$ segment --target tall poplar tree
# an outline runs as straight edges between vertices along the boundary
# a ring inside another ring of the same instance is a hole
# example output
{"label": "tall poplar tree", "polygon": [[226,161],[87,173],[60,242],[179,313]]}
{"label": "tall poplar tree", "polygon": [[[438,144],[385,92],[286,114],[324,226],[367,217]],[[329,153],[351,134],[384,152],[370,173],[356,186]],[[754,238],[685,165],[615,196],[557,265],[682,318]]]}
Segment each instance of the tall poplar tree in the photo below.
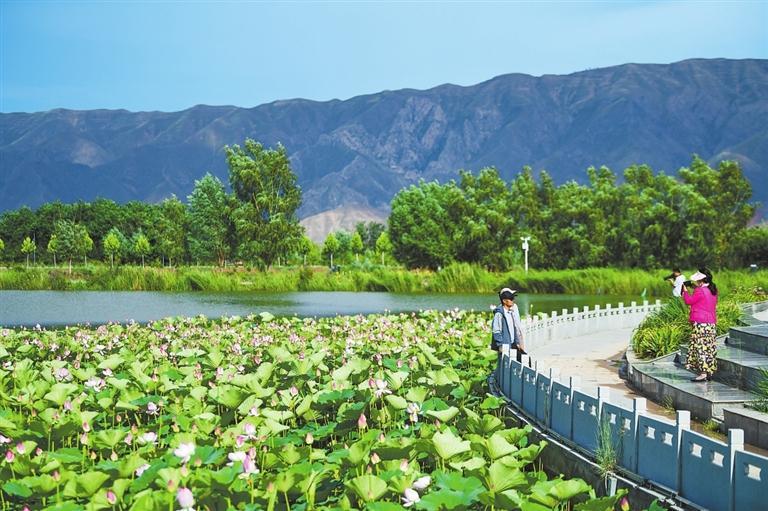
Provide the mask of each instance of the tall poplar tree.
{"label": "tall poplar tree", "polygon": [[300,242],[303,229],[299,223],[296,212],[301,203],[301,190],[298,185],[296,176],[291,169],[286,150],[280,143],[275,149],[267,149],[261,144],[251,139],[246,139],[244,147],[234,145],[225,149],[229,168],[230,185],[239,203],[234,213],[235,228],[239,245],[238,250],[241,256],[268,267],[281,256],[286,256],[294,251]]}

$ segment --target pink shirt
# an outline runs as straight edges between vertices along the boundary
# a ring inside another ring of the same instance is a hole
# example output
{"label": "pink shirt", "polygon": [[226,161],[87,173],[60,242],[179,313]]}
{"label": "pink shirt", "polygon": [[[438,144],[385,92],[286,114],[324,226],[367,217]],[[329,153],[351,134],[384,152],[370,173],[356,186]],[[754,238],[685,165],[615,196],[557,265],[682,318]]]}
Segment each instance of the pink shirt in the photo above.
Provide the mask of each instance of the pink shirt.
{"label": "pink shirt", "polygon": [[692,295],[684,288],[682,293],[682,297],[686,304],[690,305],[690,310],[689,321],[693,323],[706,323],[713,324],[717,323],[716,312],[717,296],[712,294],[708,287],[707,286],[696,287]]}

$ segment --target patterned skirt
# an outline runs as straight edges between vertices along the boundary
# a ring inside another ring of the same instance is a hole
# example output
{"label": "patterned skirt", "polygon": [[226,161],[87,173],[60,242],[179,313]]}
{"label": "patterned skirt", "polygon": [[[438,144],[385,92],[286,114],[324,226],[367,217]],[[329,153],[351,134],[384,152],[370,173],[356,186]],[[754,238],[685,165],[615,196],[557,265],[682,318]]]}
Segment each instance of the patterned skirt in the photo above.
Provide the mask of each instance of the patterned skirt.
{"label": "patterned skirt", "polygon": [[686,367],[697,374],[706,373],[710,375],[716,371],[717,367],[716,352],[716,325],[707,323],[692,323],[693,328],[688,349],[688,359]]}

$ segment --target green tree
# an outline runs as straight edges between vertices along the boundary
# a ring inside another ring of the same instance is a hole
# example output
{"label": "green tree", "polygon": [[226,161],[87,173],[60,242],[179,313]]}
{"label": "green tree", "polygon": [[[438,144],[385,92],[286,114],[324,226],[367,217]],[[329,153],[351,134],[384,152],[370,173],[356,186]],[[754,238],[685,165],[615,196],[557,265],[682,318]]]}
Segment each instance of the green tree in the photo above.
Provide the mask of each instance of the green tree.
{"label": "green tree", "polygon": [[281,144],[275,149],[265,149],[260,143],[247,138],[244,149],[237,145],[225,148],[229,168],[230,184],[236,197],[240,203],[234,213],[235,226],[239,242],[239,252],[242,256],[256,261],[265,266],[271,266],[278,256],[293,252],[304,231],[295,214],[301,202],[301,191],[297,183],[296,176],[291,169],[286,150]]}
{"label": "green tree", "polygon": [[392,251],[392,244],[386,231],[383,231],[379,236],[376,242],[376,252],[381,256],[381,261],[382,267],[385,263],[385,256],[391,255]]}
{"label": "green tree", "polygon": [[119,255],[121,251],[123,236],[119,229],[113,227],[102,240],[103,252],[105,255],[109,256],[111,268],[114,268],[114,261],[115,255]]}
{"label": "green tree", "polygon": [[411,268],[418,267],[436,268],[449,264],[455,260],[456,246],[466,242],[460,238],[458,227],[461,221],[464,198],[458,187],[453,183],[442,186],[436,182],[421,183],[400,191],[396,194],[392,202],[392,209],[389,219],[389,234],[396,259]]}
{"label": "green tree", "polygon": [[364,247],[363,241],[361,235],[357,231],[352,234],[350,241],[350,248],[352,252],[353,252],[355,256],[356,262],[359,262],[359,254],[363,251]]}
{"label": "green tree", "polygon": [[21,251],[26,257],[26,266],[29,267],[29,260],[30,254],[36,250],[36,243],[27,235],[22,242]]}
{"label": "green tree", "polygon": [[58,250],[58,242],[56,234],[54,232],[51,236],[47,245],[47,252],[52,254],[55,268],[57,265],[56,255]]}
{"label": "green tree", "polygon": [[334,254],[338,252],[340,247],[340,244],[335,234],[331,231],[326,238],[323,245],[323,254],[329,256],[330,260],[330,266],[332,269],[334,265],[333,260]]}
{"label": "green tree", "polygon": [[78,224],[76,226],[76,245],[75,245],[77,254],[83,257],[85,266],[87,264],[87,256],[92,250],[94,246],[94,243],[85,226]]}
{"label": "green tree", "polygon": [[2,256],[5,248],[5,244],[3,240],[1,238],[0,240],[0,261],[2,260]]}
{"label": "green tree", "polygon": [[145,256],[149,254],[151,250],[151,246],[148,238],[140,230],[134,236],[132,242],[132,248],[135,255],[140,256],[141,260],[142,267],[144,267],[145,260]]}
{"label": "green tree", "polygon": [[181,261],[185,254],[186,229],[188,221],[187,208],[174,196],[161,202],[159,210],[160,216],[158,223],[158,249],[163,257],[168,259],[169,266],[172,266],[174,260]]}
{"label": "green tree", "polygon": [[68,260],[69,274],[72,274],[72,260],[77,254],[77,241],[78,233],[75,224],[70,220],[60,220],[55,223],[54,235],[56,239],[57,250],[62,256]]}
{"label": "green tree", "polygon": [[219,179],[208,173],[201,179],[196,181],[192,194],[188,196],[189,206],[189,228],[187,238],[189,246],[190,255],[193,261],[217,261],[220,266],[224,265],[231,252],[231,246],[228,239],[232,224],[230,218],[230,208],[224,186]]}

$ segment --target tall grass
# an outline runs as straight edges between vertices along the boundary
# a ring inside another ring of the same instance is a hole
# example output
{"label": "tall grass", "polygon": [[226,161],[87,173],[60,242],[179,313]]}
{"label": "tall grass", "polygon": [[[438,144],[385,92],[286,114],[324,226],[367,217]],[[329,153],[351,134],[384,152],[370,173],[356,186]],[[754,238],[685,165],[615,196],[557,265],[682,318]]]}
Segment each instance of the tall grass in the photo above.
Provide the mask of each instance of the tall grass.
{"label": "tall grass", "polygon": [[[632,341],[633,350],[641,358],[654,358],[675,352],[690,339],[692,328],[689,322],[689,307],[680,299],[671,299],[657,311],[649,315],[638,327],[633,334]],[[759,294],[755,294],[754,288],[750,289],[739,287],[729,290],[719,286],[717,313],[717,335],[725,334],[730,327],[742,324],[741,318],[742,314],[740,304],[766,298]]]}
{"label": "tall grass", "polygon": [[[596,268],[573,270],[491,272],[481,267],[464,263],[455,263],[438,271],[414,270],[363,263],[348,265],[339,272],[330,272],[326,267],[283,267],[266,271],[258,271],[241,268],[191,267],[163,268],[154,267],[122,266],[115,268],[99,264],[75,267],[70,275],[67,269],[35,266],[28,268],[22,266],[0,269],[0,289],[34,290],[39,289],[70,290],[134,290],[223,292],[228,291],[381,291],[400,293],[434,292],[439,293],[495,293],[503,287],[510,287],[529,293],[549,293],[639,295],[645,290],[648,296],[669,296],[671,288],[663,279],[667,270],[649,271],[634,269]],[[738,288],[768,288],[768,271],[762,270],[755,273],[728,271],[715,273],[718,286],[725,291]]]}

